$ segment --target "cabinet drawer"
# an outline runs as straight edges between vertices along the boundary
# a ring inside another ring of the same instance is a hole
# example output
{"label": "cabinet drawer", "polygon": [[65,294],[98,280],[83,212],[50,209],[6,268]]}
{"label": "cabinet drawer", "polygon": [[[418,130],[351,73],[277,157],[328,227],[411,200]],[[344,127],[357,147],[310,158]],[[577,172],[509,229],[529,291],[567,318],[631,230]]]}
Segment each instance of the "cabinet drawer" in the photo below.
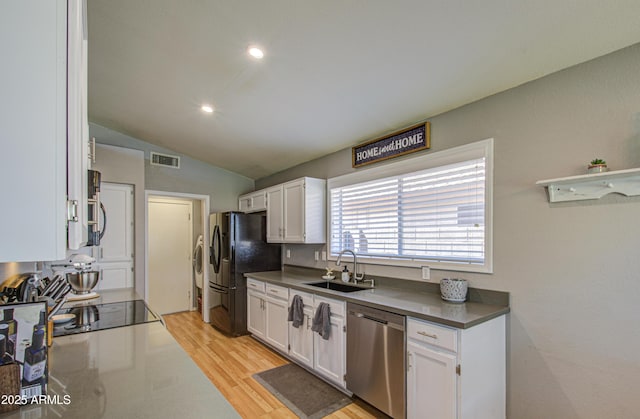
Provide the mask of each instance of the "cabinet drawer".
{"label": "cabinet drawer", "polygon": [[313,305],[313,294],[293,289],[291,289],[289,293],[289,304],[291,305],[293,298],[295,295],[299,295],[302,299],[305,306],[312,307]]}
{"label": "cabinet drawer", "polygon": [[417,341],[423,342],[455,352],[457,351],[457,330],[450,328],[438,325],[418,319],[408,318],[407,321],[407,338]]}
{"label": "cabinet drawer", "polygon": [[316,308],[322,302],[330,304],[330,314],[333,316],[338,316],[345,317],[345,302],[343,301],[328,298],[319,296],[316,295],[314,300]]}
{"label": "cabinet drawer", "polygon": [[289,289],[284,287],[268,283],[266,285],[266,294],[276,298],[282,299],[286,301],[288,298]]}
{"label": "cabinet drawer", "polygon": [[247,289],[252,290],[253,290],[264,293],[265,291],[265,283],[261,281],[256,280],[252,278],[247,278]]}

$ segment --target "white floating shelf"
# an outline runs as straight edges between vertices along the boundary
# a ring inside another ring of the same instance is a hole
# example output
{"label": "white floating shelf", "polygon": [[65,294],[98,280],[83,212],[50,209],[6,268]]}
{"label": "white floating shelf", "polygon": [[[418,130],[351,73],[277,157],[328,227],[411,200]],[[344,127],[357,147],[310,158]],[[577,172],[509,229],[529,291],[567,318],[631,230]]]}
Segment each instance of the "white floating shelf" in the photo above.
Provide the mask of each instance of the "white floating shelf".
{"label": "white floating shelf", "polygon": [[633,196],[640,195],[640,168],[605,172],[538,181],[537,184],[548,188],[549,202],[557,202],[598,199],[610,193],[618,193],[627,196]]}

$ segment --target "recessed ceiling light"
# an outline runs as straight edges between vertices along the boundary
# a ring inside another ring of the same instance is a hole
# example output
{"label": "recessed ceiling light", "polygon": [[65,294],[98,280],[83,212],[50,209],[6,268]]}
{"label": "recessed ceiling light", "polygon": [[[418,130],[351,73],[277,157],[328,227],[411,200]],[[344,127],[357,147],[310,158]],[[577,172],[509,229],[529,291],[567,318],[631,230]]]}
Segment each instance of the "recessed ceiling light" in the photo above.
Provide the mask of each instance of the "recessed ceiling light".
{"label": "recessed ceiling light", "polygon": [[248,53],[253,57],[257,59],[260,59],[264,57],[264,53],[263,52],[260,48],[253,46],[248,49]]}
{"label": "recessed ceiling light", "polygon": [[212,106],[208,105],[202,105],[201,110],[206,113],[213,113],[214,110]]}

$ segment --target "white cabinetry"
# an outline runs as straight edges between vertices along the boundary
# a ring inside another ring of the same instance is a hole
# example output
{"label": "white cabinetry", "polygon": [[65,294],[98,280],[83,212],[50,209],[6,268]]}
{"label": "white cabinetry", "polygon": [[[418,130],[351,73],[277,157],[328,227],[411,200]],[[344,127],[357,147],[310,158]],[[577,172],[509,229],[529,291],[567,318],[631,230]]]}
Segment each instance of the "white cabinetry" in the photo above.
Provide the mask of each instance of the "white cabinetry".
{"label": "white cabinetry", "polygon": [[266,189],[267,199],[267,241],[279,243],[324,243],[326,239],[325,221],[326,217],[326,180],[305,177]]}
{"label": "white cabinetry", "polygon": [[287,325],[288,307],[288,288],[283,287],[248,278],[247,283],[248,294],[247,295],[247,328],[253,335],[262,339],[269,344],[285,353],[288,351],[288,329]]}
{"label": "white cabinetry", "polygon": [[286,353],[288,349],[288,329],[287,325],[288,311],[288,295],[289,289],[271,284],[266,284],[265,310],[266,314],[265,340],[276,348]]}
{"label": "white cabinetry", "polygon": [[265,190],[261,190],[259,191],[255,191],[248,194],[243,195],[239,197],[239,211],[247,213],[263,211],[267,210],[267,196]]}
{"label": "white cabinetry", "polygon": [[101,200],[104,205],[109,216],[108,225],[99,247],[94,247],[94,254],[98,262],[101,274],[97,289],[102,290],[117,288],[126,288],[133,287],[133,189],[133,185],[104,182],[101,187]]}
{"label": "white cabinetry", "polygon": [[279,243],[284,241],[283,230],[284,221],[283,192],[282,184],[266,189],[267,203],[267,217],[266,238],[267,242],[274,243]]}
{"label": "white cabinetry", "polygon": [[408,367],[407,376],[407,409],[409,418],[425,417],[427,411],[429,417],[438,418],[456,418],[456,355],[451,353],[435,351],[427,345],[421,345],[410,340],[406,343],[408,356],[407,363]]}
{"label": "white cabinetry", "polygon": [[100,275],[100,279],[96,288],[96,290],[103,290],[121,288],[129,288],[133,287],[133,274],[131,262],[112,262],[108,263],[99,263]]}
{"label": "white cabinetry", "polygon": [[247,287],[248,291],[247,302],[247,329],[255,336],[263,339],[265,335],[266,319],[264,312],[265,308],[265,283],[258,281],[247,277]]}
{"label": "white cabinetry", "polygon": [[[0,262],[50,260],[65,259],[67,246],[67,197],[80,203],[78,215],[86,227],[86,182],[86,172],[76,166],[82,163],[86,165],[86,131],[86,104],[76,102],[84,96],[76,94],[79,89],[86,95],[86,73],[82,73],[86,65],[86,56],[81,53],[86,44],[82,0],[76,0],[65,0],[37,0],[29,1],[3,1],[0,6],[0,48],[3,53],[3,63],[0,67],[0,78],[4,81],[0,100],[0,138],[5,158],[0,166],[0,176],[3,180],[0,191],[5,201],[0,219]],[[69,242],[71,248],[77,248],[80,244],[73,236]],[[67,69],[70,78],[67,84]]]}
{"label": "white cabinetry", "polygon": [[[247,300],[247,329],[256,337],[267,343],[301,364],[307,366],[326,379],[345,389],[346,359],[345,319],[346,307],[345,302],[262,282],[251,278],[247,278],[248,295]],[[318,306],[323,302],[329,304],[331,329],[329,338],[325,340],[317,333],[311,330],[312,320]],[[295,295],[300,295],[304,303],[304,323],[295,329],[288,320],[288,309]]]}
{"label": "white cabinetry", "polygon": [[314,311],[320,303],[324,302],[330,304],[330,318],[331,330],[329,339],[325,340],[318,333],[314,333],[314,370],[328,379],[341,387],[345,388],[346,360],[345,320],[346,302],[322,297],[316,295],[314,299],[315,306]]}
{"label": "white cabinetry", "polygon": [[467,329],[455,329],[412,318],[407,318],[407,418],[431,417],[445,419],[483,418],[490,419],[506,417],[506,361],[505,316],[501,316]]}
{"label": "white cabinetry", "polygon": [[303,310],[304,318],[302,325],[294,328],[291,321],[288,325],[289,329],[289,355],[300,363],[310,368],[313,368],[314,360],[313,344],[314,340],[314,333],[311,329],[313,314],[314,316],[313,303],[313,294],[308,293],[295,290],[290,290],[289,295],[289,307],[293,302],[294,295],[299,295],[302,299],[304,306]]}

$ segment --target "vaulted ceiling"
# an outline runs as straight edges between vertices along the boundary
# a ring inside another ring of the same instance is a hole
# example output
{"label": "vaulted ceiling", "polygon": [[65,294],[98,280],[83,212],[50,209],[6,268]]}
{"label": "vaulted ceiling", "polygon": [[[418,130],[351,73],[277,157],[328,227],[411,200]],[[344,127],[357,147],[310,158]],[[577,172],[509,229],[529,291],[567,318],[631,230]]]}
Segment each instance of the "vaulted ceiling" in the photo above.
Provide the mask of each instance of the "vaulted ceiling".
{"label": "vaulted ceiling", "polygon": [[[323,155],[369,140],[495,93],[636,43],[640,41],[640,3],[636,0],[481,0],[333,0],[311,1],[289,0],[89,0],[89,120],[132,136],[255,179],[260,178]],[[259,45],[266,55],[260,61],[247,55],[247,47]],[[200,111],[205,102],[216,109],[210,114]]]}

